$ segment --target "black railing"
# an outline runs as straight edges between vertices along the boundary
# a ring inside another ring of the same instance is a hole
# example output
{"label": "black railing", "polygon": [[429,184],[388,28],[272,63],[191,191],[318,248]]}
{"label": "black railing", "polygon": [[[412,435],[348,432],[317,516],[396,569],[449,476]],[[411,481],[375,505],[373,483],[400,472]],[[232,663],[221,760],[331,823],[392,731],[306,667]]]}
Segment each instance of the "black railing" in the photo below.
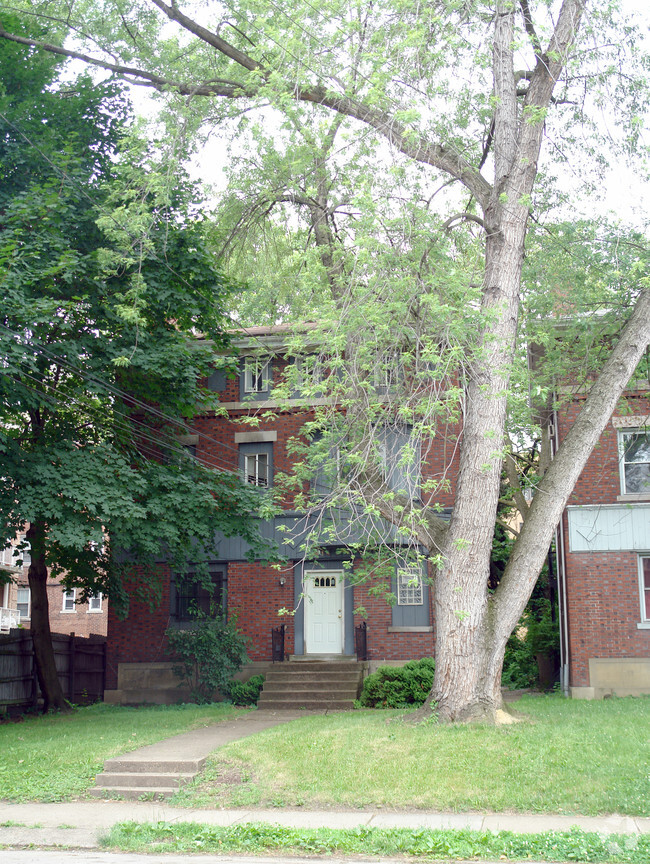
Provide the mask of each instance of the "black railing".
{"label": "black railing", "polygon": [[355,649],[358,662],[359,661],[364,661],[368,660],[367,639],[367,622],[363,622],[355,628]]}
{"label": "black railing", "polygon": [[283,624],[276,628],[272,628],[272,662],[283,662],[285,657],[285,625]]}

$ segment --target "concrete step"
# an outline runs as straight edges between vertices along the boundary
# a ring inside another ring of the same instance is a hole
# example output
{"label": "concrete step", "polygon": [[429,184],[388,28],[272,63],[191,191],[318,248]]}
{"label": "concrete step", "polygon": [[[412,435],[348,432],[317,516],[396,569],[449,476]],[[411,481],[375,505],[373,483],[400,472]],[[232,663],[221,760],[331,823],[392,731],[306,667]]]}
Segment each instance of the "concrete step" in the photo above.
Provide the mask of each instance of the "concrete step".
{"label": "concrete step", "polygon": [[178,790],[176,787],[116,787],[94,787],[89,790],[89,794],[94,798],[118,797],[130,800],[160,800],[167,799],[174,795]]}
{"label": "concrete step", "polygon": [[136,774],[157,773],[180,774],[196,774],[202,769],[206,762],[206,758],[185,759],[149,761],[143,760],[129,759],[127,755],[106,760],[104,764],[104,771],[108,773],[123,773]]}
{"label": "concrete step", "polygon": [[258,702],[258,707],[268,710],[348,710],[352,708],[352,700],[340,700],[336,699],[328,700],[301,699],[291,696],[284,698],[280,698],[272,697],[266,700]]}
{"label": "concrete step", "polygon": [[263,696],[276,697],[281,697],[290,695],[297,699],[331,699],[333,698],[353,700],[357,698],[358,690],[356,686],[348,687],[319,687],[317,683],[313,682],[309,688],[295,688],[287,686],[281,686],[265,688],[263,692]]}
{"label": "concrete step", "polygon": [[179,788],[192,780],[197,774],[193,773],[185,773],[181,774],[171,773],[154,773],[150,771],[146,773],[101,773],[96,776],[96,786],[102,788],[124,787],[133,788]]}
{"label": "concrete step", "polygon": [[295,690],[307,690],[316,687],[327,689],[355,689],[358,685],[360,679],[356,677],[347,678],[339,680],[312,676],[308,676],[295,680],[291,677],[267,678],[264,684],[264,689],[291,688]]}
{"label": "concrete step", "polygon": [[304,672],[310,671],[323,672],[360,672],[364,665],[356,662],[324,661],[302,661],[300,662],[290,661],[288,662],[275,664],[269,671],[269,673],[277,671]]}

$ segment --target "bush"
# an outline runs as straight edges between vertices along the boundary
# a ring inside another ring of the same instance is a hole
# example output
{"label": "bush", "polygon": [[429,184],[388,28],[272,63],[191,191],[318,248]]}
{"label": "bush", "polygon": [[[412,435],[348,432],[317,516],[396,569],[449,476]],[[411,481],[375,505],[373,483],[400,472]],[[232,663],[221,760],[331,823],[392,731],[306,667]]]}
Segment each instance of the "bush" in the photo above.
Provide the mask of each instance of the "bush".
{"label": "bush", "polygon": [[189,687],[193,701],[202,704],[212,701],[215,691],[226,693],[232,678],[248,660],[246,652],[247,639],[242,632],[237,630],[233,623],[211,618],[201,618],[188,629],[168,629],[166,634],[169,645],[179,662],[173,668],[174,674]]}
{"label": "bush", "polygon": [[229,683],[227,695],[233,704],[240,706],[256,705],[265,680],[264,675],[259,674],[253,676],[245,682],[234,680]]}
{"label": "bush", "polygon": [[411,660],[401,667],[383,666],[365,679],[359,702],[360,707],[383,708],[404,708],[418,706],[424,703],[433,685],[435,663],[432,658],[423,658],[419,660]]}

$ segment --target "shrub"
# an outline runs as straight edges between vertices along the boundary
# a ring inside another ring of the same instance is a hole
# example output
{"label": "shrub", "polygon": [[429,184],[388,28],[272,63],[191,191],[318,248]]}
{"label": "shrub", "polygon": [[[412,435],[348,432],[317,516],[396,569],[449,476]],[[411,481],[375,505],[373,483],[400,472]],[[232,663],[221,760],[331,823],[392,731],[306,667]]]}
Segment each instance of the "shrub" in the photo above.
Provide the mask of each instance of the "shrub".
{"label": "shrub", "polygon": [[169,645],[179,662],[173,667],[174,674],[189,687],[193,701],[202,704],[212,701],[215,691],[228,692],[228,687],[233,677],[248,659],[246,652],[247,640],[243,633],[237,630],[233,623],[207,617],[198,619],[189,629],[168,629],[166,633]]}
{"label": "shrub", "polygon": [[227,690],[227,694],[232,703],[239,706],[256,705],[265,680],[264,675],[259,674],[253,676],[245,682],[234,680],[229,683]]}
{"label": "shrub", "polygon": [[410,661],[401,667],[383,666],[365,679],[359,702],[360,707],[385,708],[401,708],[418,706],[424,703],[431,689],[433,682],[435,665],[433,658],[424,658]]}

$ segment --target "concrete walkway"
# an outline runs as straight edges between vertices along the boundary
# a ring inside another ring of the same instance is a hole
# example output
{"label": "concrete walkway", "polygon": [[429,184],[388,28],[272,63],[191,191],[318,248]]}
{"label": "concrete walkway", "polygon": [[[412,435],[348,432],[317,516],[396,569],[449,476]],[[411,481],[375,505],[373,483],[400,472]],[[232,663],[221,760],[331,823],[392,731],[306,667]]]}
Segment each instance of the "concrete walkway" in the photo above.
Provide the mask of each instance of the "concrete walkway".
{"label": "concrete walkway", "polygon": [[[442,813],[421,811],[395,812],[380,809],[356,810],[237,810],[206,810],[179,808],[153,801],[82,800],[69,803],[33,803],[19,804],[0,802],[0,845],[19,847],[26,846],[96,848],[100,836],[116,823],[124,821],[151,822],[194,822],[222,826],[258,822],[294,827],[354,828],[360,826],[418,828],[448,828],[532,833],[549,830],[567,830],[575,825],[587,831],[635,835],[650,833],[650,818],[615,816],[596,817],[470,813]],[[201,759],[226,743],[304,716],[305,711],[256,711],[243,713],[228,721],[179,735],[129,753],[122,757],[143,764],[185,756]]]}

